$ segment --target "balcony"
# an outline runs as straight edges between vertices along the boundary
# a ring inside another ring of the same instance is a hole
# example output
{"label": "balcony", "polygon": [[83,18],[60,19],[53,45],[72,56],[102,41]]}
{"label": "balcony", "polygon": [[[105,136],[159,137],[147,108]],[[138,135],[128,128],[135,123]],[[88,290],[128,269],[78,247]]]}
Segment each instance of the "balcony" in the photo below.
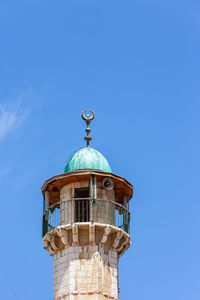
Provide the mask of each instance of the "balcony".
{"label": "balcony", "polygon": [[130,213],[127,208],[122,205],[112,201],[108,200],[95,199],[87,198],[82,199],[78,198],[74,198],[66,201],[59,202],[49,207],[48,211],[45,212],[43,216],[43,236],[49,231],[60,225],[70,224],[80,222],[92,222],[111,225],[120,228],[126,232],[126,233],[130,234]]}

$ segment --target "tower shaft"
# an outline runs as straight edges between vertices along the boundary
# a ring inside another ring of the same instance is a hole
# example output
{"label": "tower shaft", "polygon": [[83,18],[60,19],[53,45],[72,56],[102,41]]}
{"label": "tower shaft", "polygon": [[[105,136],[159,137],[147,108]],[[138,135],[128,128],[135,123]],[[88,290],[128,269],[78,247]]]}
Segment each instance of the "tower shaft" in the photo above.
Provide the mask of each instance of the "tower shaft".
{"label": "tower shaft", "polygon": [[67,248],[61,252],[55,254],[54,259],[54,300],[65,299],[65,300],[72,299],[82,299],[80,300],[89,299],[118,299],[118,262],[117,253],[111,250],[106,254],[104,251],[103,247],[99,247],[95,245],[90,245],[86,246],[74,246]]}

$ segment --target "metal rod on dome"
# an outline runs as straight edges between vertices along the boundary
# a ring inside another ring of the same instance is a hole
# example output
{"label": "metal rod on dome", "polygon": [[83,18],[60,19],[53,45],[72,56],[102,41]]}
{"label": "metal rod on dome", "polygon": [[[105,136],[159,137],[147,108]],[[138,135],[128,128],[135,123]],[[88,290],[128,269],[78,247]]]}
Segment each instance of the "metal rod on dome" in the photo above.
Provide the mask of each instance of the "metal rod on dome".
{"label": "metal rod on dome", "polygon": [[[90,140],[91,142],[92,138],[89,134],[91,131],[91,129],[89,127],[90,124],[93,119],[94,119],[95,115],[94,111],[90,109],[87,109],[83,111],[81,115],[83,120],[85,120],[87,127],[85,131],[86,131],[87,134],[88,135],[83,138],[85,139],[87,143],[87,147],[91,146],[90,145]],[[91,112],[91,116],[90,114],[85,115],[85,111],[86,113],[87,111]]]}

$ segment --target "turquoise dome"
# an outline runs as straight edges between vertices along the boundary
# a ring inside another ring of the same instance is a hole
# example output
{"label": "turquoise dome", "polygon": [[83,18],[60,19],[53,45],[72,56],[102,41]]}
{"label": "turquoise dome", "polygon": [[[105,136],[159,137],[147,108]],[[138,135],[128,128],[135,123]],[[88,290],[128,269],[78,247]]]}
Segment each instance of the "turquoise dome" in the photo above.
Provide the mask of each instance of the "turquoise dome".
{"label": "turquoise dome", "polygon": [[66,173],[81,169],[96,169],[111,173],[112,172],[109,164],[105,157],[99,152],[93,148],[87,147],[88,148],[83,148],[75,152],[68,161],[66,166],[64,170],[64,173]]}

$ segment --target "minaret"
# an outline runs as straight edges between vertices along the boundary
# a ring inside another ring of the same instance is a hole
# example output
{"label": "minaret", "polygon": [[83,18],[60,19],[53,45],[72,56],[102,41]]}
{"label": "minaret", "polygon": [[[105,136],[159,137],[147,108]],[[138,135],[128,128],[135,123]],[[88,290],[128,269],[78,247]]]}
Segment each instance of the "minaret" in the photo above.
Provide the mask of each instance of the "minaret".
{"label": "minaret", "polygon": [[50,253],[54,260],[54,295],[53,300],[75,300],[118,299],[118,263],[119,259],[130,246],[130,224],[129,201],[132,197],[133,191],[132,185],[124,178],[118,175],[112,173],[110,166],[104,156],[99,152],[90,147],[90,123],[94,117],[94,112],[91,109],[86,116],[83,110],[82,117],[87,124],[85,141],[87,142],[87,147],[81,149],[74,153],[67,163],[63,174],[55,176],[45,181],[42,187],[42,191],[44,198],[43,229],[43,241],[45,249]]}

